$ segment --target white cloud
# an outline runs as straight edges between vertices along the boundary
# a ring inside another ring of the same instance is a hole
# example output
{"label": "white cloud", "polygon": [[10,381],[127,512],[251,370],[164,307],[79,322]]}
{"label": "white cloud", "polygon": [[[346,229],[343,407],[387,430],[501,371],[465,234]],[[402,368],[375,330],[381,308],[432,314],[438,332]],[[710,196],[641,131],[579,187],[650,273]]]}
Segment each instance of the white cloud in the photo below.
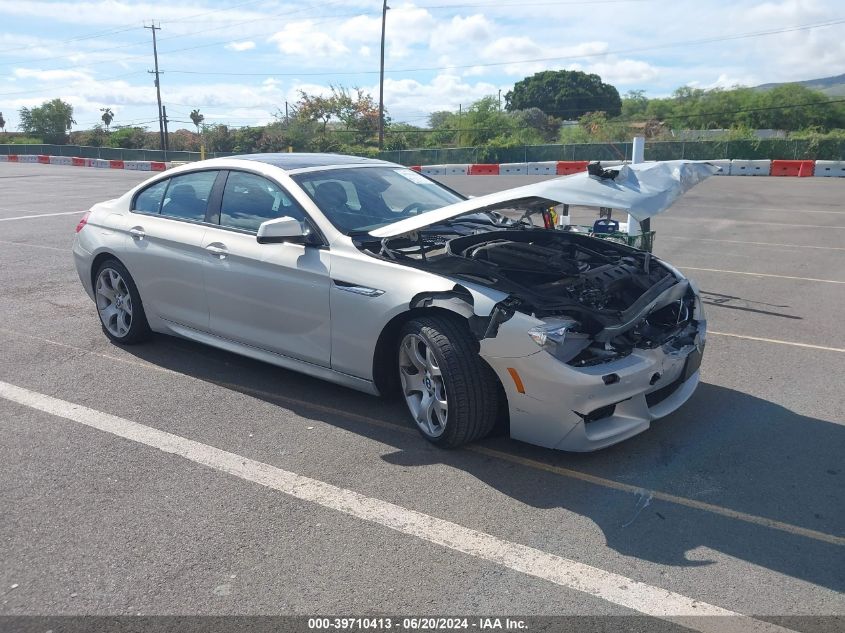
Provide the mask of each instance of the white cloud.
{"label": "white cloud", "polygon": [[250,50],[255,48],[256,45],[254,41],[246,40],[247,41],[235,42],[231,42],[225,46],[226,49],[231,50],[237,52],[241,52]]}
{"label": "white cloud", "polygon": [[421,106],[428,112],[443,110],[456,110],[460,104],[465,106],[487,95],[495,94],[501,86],[486,82],[468,83],[457,75],[445,72],[435,76],[430,82],[425,83],[412,79],[385,79],[385,102],[392,117],[397,120],[402,120],[402,114],[409,111],[419,111]]}
{"label": "white cloud", "polygon": [[476,47],[483,44],[493,38],[494,26],[484,15],[476,14],[468,17],[455,16],[449,21],[444,24],[440,24],[432,33],[429,46],[434,51],[438,53],[449,51],[459,48],[465,50],[469,47]]}
{"label": "white cloud", "polygon": [[60,80],[76,80],[89,79],[92,77],[88,73],[76,70],[42,70],[26,68],[15,68],[13,74],[16,78],[23,79],[32,79],[42,82],[48,82]]}
{"label": "white cloud", "polygon": [[307,56],[313,59],[324,57],[334,58],[345,54],[350,51],[341,41],[317,27],[314,21],[306,20],[287,24],[283,30],[276,33],[268,39],[276,44],[280,52],[290,55]]}

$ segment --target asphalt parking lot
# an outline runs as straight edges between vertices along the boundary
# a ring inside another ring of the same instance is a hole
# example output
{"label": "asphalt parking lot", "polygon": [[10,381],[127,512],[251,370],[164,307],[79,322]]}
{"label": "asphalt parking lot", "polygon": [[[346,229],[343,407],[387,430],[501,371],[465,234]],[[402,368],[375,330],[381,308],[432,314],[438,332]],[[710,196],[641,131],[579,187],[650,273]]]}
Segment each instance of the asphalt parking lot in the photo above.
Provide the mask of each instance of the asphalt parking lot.
{"label": "asphalt parking lot", "polygon": [[[0,615],[263,614],[342,615],[634,615],[658,611],[654,599],[752,616],[741,628],[772,623],[799,631],[836,630],[845,615],[845,345],[842,334],[845,310],[845,181],[825,178],[709,178],[654,222],[657,253],[698,281],[705,297],[710,332],[698,391],[682,409],[627,442],[594,454],[561,454],[496,436],[462,450],[443,452],[422,441],[399,402],[387,402],[274,367],[179,339],[158,335],[153,342],[123,349],[109,343],[76,276],[70,252],[74,226],[91,203],[117,196],[148,175],[143,173],[0,163],[0,382],[86,408],[85,415],[108,414],[195,442],[165,452],[152,440],[147,444],[0,396]],[[395,515],[439,526],[455,536],[438,542],[429,531],[370,517],[286,489],[292,474],[388,503]],[[274,468],[261,483],[190,455],[209,447]],[[528,183],[530,177],[450,177],[446,184],[471,195]],[[488,548],[467,544],[477,532],[495,538]]]}

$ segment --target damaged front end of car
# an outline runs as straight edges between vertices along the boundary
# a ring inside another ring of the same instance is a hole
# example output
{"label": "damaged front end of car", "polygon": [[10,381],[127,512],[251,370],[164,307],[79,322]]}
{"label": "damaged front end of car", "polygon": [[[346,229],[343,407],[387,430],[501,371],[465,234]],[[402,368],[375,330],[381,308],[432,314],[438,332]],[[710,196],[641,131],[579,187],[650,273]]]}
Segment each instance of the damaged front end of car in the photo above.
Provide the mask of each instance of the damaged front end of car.
{"label": "damaged front end of car", "polygon": [[[572,190],[562,178],[560,189],[527,187],[455,205],[457,212],[427,224],[405,221],[405,226],[355,239],[359,248],[373,256],[436,274],[455,283],[453,290],[417,294],[409,307],[443,307],[463,315],[480,343],[481,355],[498,374],[508,396],[511,436],[539,445],[574,451],[597,450],[645,430],[652,421],[678,408],[695,390],[706,334],[706,321],[697,290],[679,271],[651,254],[614,241],[597,239],[584,234],[537,227],[524,219],[533,213],[565,200]],[[605,198],[602,181],[596,194],[574,196],[577,202],[597,206],[626,205],[629,210],[642,201],[644,187],[634,185],[627,201],[615,186]],[[674,174],[675,189],[651,190],[656,199],[651,210],[664,210],[681,192],[705,176],[703,172],[695,178],[680,170]],[[475,303],[486,289],[503,298],[482,307]]]}

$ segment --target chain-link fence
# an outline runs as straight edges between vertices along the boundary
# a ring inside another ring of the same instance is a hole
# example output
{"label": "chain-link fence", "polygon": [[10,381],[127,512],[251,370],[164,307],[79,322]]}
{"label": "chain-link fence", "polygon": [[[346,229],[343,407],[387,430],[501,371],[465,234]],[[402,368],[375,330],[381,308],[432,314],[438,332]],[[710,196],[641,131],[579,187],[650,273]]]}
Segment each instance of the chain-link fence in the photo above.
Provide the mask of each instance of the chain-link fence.
{"label": "chain-link fence", "polygon": [[[405,165],[488,163],[512,163],[569,160],[631,160],[632,143],[610,143],[532,145],[513,147],[494,147],[490,146],[386,151],[379,153],[379,158]],[[845,140],[787,140],[767,139],[762,140],[714,141],[673,141],[645,142],[645,160],[668,160],[681,159],[700,160],[723,159],[782,159],[845,160]],[[27,144],[0,144],[0,154],[34,154],[120,160],[192,161],[200,160],[199,152],[115,148],[68,145]],[[234,155],[226,152],[208,152],[207,158]]]}
{"label": "chain-link fence", "polygon": [[[387,151],[379,154],[380,158],[405,165],[530,162],[566,160],[631,160],[632,143],[591,143],[585,144],[537,145],[506,148],[486,147],[476,147]],[[724,159],[784,159],[845,160],[845,141],[835,140],[785,140],[768,139],[762,140],[714,141],[672,141],[646,142],[645,147],[645,160],[673,160],[678,159],[701,160]]]}

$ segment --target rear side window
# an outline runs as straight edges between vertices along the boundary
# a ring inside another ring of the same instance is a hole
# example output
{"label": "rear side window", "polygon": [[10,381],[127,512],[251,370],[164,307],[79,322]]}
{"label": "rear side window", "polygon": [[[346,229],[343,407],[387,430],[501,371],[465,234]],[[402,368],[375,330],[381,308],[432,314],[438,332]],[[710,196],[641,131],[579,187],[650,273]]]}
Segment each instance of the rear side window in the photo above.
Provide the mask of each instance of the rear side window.
{"label": "rear side window", "polygon": [[161,214],[168,217],[196,221],[204,221],[209,198],[218,172],[214,171],[205,171],[176,176],[170,179],[161,208]]}
{"label": "rear side window", "polygon": [[292,217],[302,222],[306,218],[300,206],[281,188],[266,178],[249,173],[233,171],[228,176],[222,198],[220,221],[221,226],[256,232],[260,224],[268,220],[286,216]]}
{"label": "rear side window", "polygon": [[159,214],[166,189],[169,181],[166,179],[156,183],[140,192],[135,199],[133,210],[139,212],[153,214]]}

